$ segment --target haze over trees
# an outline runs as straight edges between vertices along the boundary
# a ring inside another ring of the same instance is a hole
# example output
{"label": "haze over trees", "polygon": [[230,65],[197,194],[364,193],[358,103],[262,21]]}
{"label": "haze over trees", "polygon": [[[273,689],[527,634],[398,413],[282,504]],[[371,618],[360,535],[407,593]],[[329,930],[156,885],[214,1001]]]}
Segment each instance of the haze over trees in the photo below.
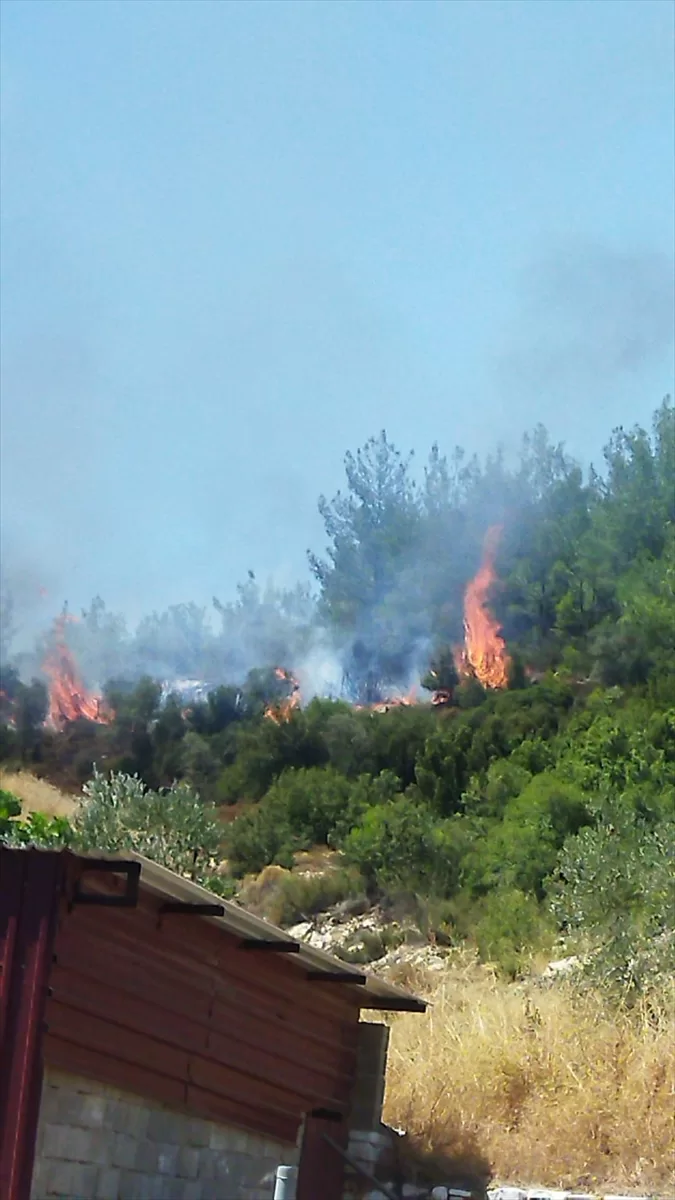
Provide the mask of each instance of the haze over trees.
{"label": "haze over trees", "polygon": [[[468,940],[512,974],[537,946],[550,949],[561,936],[585,952],[605,980],[629,991],[643,989],[675,967],[673,857],[675,850],[675,408],[666,399],[655,412],[652,430],[615,431],[606,447],[604,469],[586,474],[540,428],[527,438],[514,465],[497,453],[483,463],[434,448],[420,475],[383,433],[346,458],[345,491],[320,501],[326,547],[309,557],[316,590],[273,591],[248,578],[232,603],[215,602],[216,624],[201,607],[187,603],[147,617],[134,632],[98,598],[68,629],[68,640],[89,684],[102,684],[109,724],[79,718],[53,730],[43,725],[49,707],[43,682],[26,683],[7,645],[0,687],[0,756],[76,789],[98,772],[137,776],[149,791],[133,792],[145,815],[162,807],[198,794],[207,805],[238,805],[236,819],[223,825],[223,849],[235,878],[273,863],[292,865],[294,853],[319,843],[342,853],[345,887],[385,903],[406,896],[451,943]],[[500,525],[490,606],[505,638],[510,660],[507,688],[486,690],[477,678],[458,674],[454,649],[462,641],[464,590],[479,566],[485,531]],[[433,707],[420,692],[417,703],[376,712],[370,706],[419,683],[431,693],[442,688],[446,703]],[[190,701],[162,690],[161,680],[203,679],[211,688]],[[298,706],[290,677],[275,667],[299,676],[304,703]],[[98,779],[99,814],[105,811],[105,781]]]}

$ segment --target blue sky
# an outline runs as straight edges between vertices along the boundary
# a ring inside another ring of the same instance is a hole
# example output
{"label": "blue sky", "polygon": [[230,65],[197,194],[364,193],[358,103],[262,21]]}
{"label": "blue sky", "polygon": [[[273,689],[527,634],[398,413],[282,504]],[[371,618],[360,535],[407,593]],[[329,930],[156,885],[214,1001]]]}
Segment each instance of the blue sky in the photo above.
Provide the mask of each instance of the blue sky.
{"label": "blue sky", "polygon": [[300,1],[104,0],[85,2],[2,3],[2,522],[4,566],[20,577],[27,606],[41,584],[76,608],[97,592],[132,615],[184,599],[227,598],[249,567],[284,584],[306,576],[305,549],[323,544],[316,497],[341,485],[343,454],[382,429],[423,458],[432,442],[480,451],[515,446],[523,430],[541,421],[579,457],[597,456],[612,425],[644,422],[673,383],[674,98],[673,5],[667,0]]}

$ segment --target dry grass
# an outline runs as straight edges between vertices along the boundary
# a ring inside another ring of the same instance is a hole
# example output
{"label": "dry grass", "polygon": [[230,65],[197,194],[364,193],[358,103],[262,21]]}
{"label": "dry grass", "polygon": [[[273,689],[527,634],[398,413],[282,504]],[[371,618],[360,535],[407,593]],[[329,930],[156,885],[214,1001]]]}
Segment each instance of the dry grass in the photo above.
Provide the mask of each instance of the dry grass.
{"label": "dry grass", "polygon": [[44,813],[49,816],[71,817],[77,805],[75,798],[61,791],[46,781],[42,780],[27,772],[0,770],[0,788],[9,791],[19,798],[26,812]]}
{"label": "dry grass", "polygon": [[670,1196],[675,1184],[675,1064],[672,1004],[645,1004],[633,1012],[612,1010],[598,995],[575,993],[569,986],[541,987],[508,985],[474,966],[448,969],[440,979],[408,978],[404,982],[433,1001],[426,1016],[403,1015],[392,1020],[385,1120],[408,1131],[415,1146],[467,1166],[485,1157],[499,1182],[585,1189],[637,1190]]}

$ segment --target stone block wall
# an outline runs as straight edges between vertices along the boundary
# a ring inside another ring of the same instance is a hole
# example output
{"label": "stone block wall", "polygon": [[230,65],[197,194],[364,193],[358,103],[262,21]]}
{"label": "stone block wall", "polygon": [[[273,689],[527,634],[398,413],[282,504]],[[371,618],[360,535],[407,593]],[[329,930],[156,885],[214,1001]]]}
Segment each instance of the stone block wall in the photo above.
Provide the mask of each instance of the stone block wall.
{"label": "stone block wall", "polygon": [[47,1072],[42,1096],[31,1200],[236,1200],[273,1200],[276,1166],[297,1163],[297,1148],[167,1109],[159,1105],[91,1081],[55,1072]]}

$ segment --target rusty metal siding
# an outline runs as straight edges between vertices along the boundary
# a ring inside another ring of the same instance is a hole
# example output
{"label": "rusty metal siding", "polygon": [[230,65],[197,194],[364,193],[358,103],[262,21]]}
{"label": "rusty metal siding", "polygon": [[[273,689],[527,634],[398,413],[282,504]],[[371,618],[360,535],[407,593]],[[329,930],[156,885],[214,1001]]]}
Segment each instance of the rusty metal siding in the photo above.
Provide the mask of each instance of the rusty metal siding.
{"label": "rusty metal siding", "polygon": [[14,852],[0,848],[0,960],[2,967],[0,982],[0,1200],[25,1200],[30,1191],[43,1071],[42,1049],[48,978],[51,965],[56,920],[63,877],[64,863],[61,854],[34,851]]}
{"label": "rusty metal siding", "polygon": [[197,1115],[234,1124],[283,1141],[294,1141],[303,1114],[319,1106],[346,1115],[355,1068],[359,1005],[344,986],[312,983],[280,954],[241,950],[237,939],[198,917],[171,914],[161,917],[157,901],[141,893],[136,909],[118,909],[62,904],[46,1018],[50,1028],[45,1041],[46,1061],[167,1103],[186,1106]]}
{"label": "rusty metal siding", "polygon": [[318,1115],[309,1115],[304,1126],[296,1193],[296,1200],[342,1200],[344,1176],[344,1161],[335,1149],[325,1140],[326,1136],[345,1150],[347,1145],[347,1129],[345,1123],[328,1120]]}

